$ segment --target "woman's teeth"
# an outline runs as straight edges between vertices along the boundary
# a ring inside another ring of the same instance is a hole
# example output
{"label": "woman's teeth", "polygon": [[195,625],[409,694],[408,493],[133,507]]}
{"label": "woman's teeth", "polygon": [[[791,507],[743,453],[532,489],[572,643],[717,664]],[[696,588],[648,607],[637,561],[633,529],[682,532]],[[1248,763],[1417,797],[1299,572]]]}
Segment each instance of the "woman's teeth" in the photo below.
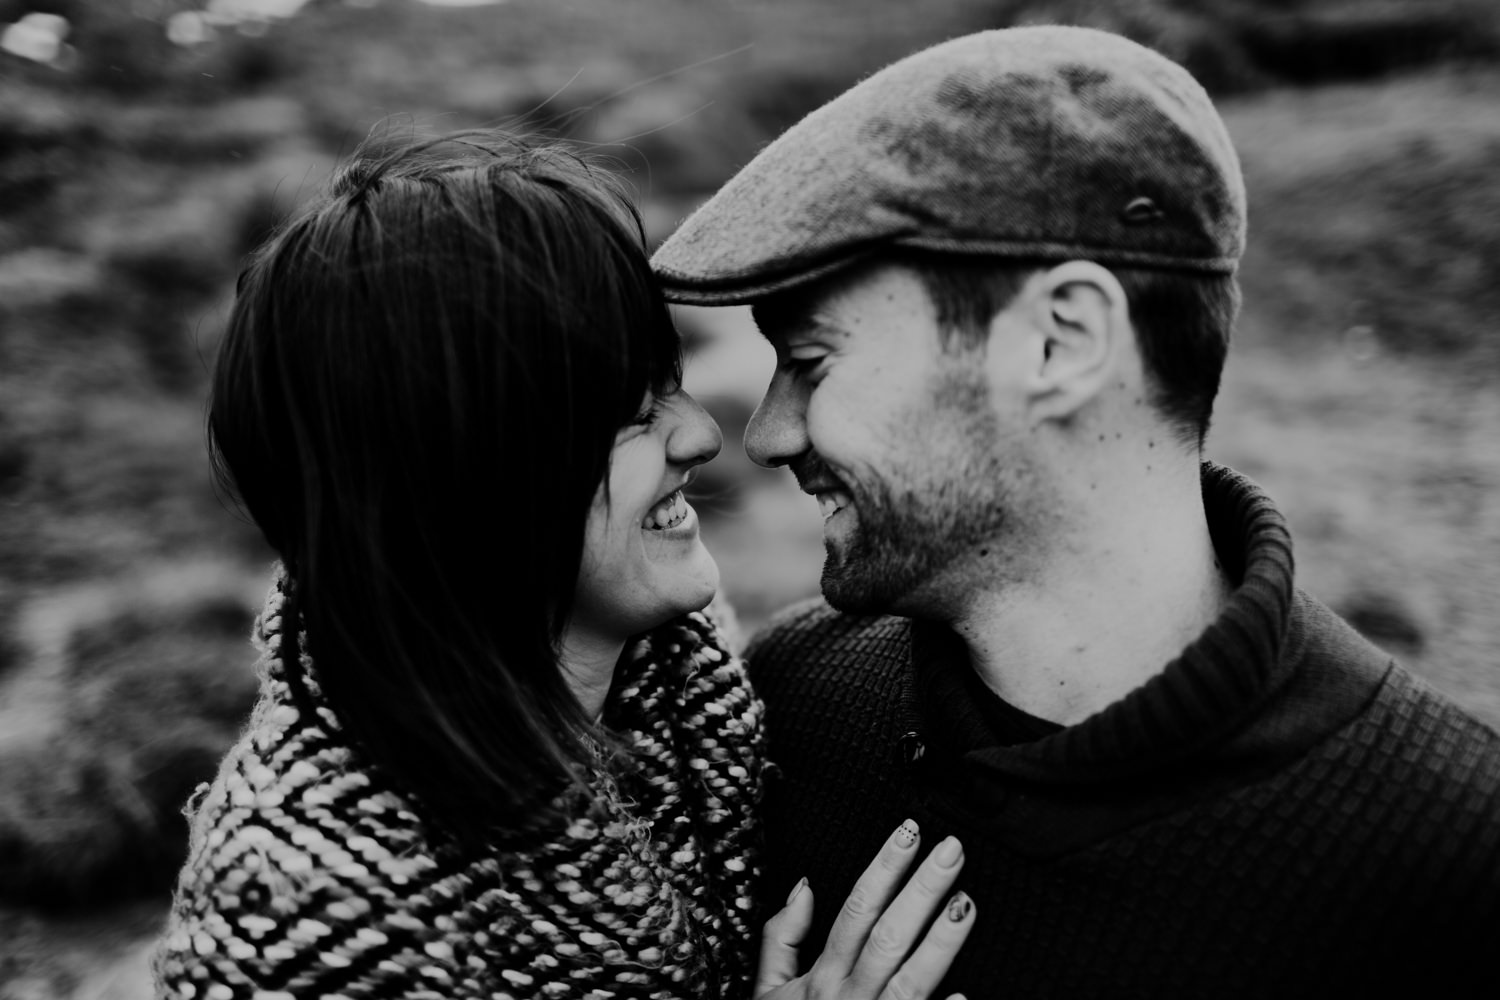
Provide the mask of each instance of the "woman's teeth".
{"label": "woman's teeth", "polygon": [[825,521],[838,511],[850,503],[850,498],[846,493],[839,491],[829,491],[831,492],[818,493],[816,497],[822,517]]}
{"label": "woman's teeth", "polygon": [[680,489],[662,500],[649,511],[643,521],[643,527],[650,530],[663,530],[679,526],[687,517],[690,509]]}

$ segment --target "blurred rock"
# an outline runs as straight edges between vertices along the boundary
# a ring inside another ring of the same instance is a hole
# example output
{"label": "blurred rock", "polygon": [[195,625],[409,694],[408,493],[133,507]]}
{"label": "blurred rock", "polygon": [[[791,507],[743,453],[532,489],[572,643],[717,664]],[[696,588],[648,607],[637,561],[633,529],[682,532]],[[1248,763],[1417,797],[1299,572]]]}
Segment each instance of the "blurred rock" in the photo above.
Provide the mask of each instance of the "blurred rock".
{"label": "blurred rock", "polygon": [[1431,0],[1422,4],[1397,0],[1334,0],[1287,9],[1264,8],[1239,19],[1238,41],[1247,55],[1277,79],[1302,84],[1376,77],[1412,67],[1465,58],[1493,58],[1500,50],[1500,18],[1493,3],[1482,0]]}
{"label": "blurred rock", "polygon": [[22,646],[18,634],[18,613],[19,595],[16,588],[0,581],[0,678],[4,677],[12,668],[18,666],[22,658]]}
{"label": "blurred rock", "polygon": [[196,160],[247,159],[264,148],[298,140],[309,124],[304,104],[286,95],[262,95],[224,100],[200,107],[171,104],[151,104],[115,109],[100,119],[100,128],[116,145],[137,151],[146,159]]}
{"label": "blurred rock", "polygon": [[152,993],[148,960],[167,908],[164,898],[103,908],[88,914],[42,914],[0,906],[0,997],[4,1000],[146,1000]]}
{"label": "blurred rock", "polygon": [[1426,631],[1419,625],[1414,614],[1401,599],[1391,594],[1376,592],[1360,592],[1345,598],[1338,606],[1338,612],[1368,639],[1397,656],[1406,657],[1420,655],[1426,644]]}
{"label": "blurred rock", "polygon": [[151,1000],[155,993],[150,963],[156,944],[155,936],[151,936],[137,943],[96,973],[86,978],[74,993],[74,1000]]}
{"label": "blurred rock", "polygon": [[46,247],[37,247],[0,257],[0,310],[16,313],[32,310],[54,309],[87,299],[97,292],[102,280],[102,273],[96,261],[90,256]]}
{"label": "blurred rock", "polygon": [[[733,144],[713,141],[714,129],[694,120],[707,115],[715,103],[714,96],[682,82],[668,80],[649,84],[618,97],[605,97],[596,108],[581,117],[578,132],[597,152],[616,157],[626,171],[634,176],[641,195],[650,196],[659,192],[712,191],[739,166]],[[722,122],[722,111],[715,114],[715,123]]]}
{"label": "blurred rock", "polygon": [[[1331,339],[1354,326],[1371,335],[1376,347],[1398,354],[1444,359],[1484,380],[1500,371],[1500,339],[1490,335],[1500,317],[1500,228],[1500,175],[1492,168],[1500,154],[1500,106],[1465,79],[1435,75],[1383,88],[1332,88],[1316,94],[1286,94],[1227,117],[1242,154],[1251,197],[1251,237],[1242,272],[1247,308],[1265,314],[1280,328],[1307,330]],[[1500,85],[1500,74],[1485,73],[1491,87]]]}
{"label": "blurred rock", "polygon": [[[55,5],[73,24],[72,40],[77,49],[75,74],[89,85],[106,87],[116,93],[138,93],[150,90],[170,80],[179,53],[166,36],[164,22],[151,18],[150,13],[163,16],[189,5],[188,0],[149,0],[145,3],[100,3],[89,0],[59,0]],[[147,10],[148,3],[158,9]]]}
{"label": "blurred rock", "polygon": [[1187,67],[1213,93],[1243,92],[1286,83],[1308,84],[1375,77],[1430,64],[1458,60],[1493,60],[1500,52],[1500,10],[1489,0],[1319,0],[1220,0],[1212,4],[1191,5],[1170,0],[1121,0],[1107,4],[1089,0],[1037,0],[1012,7],[999,20],[1006,24],[1049,23],[1085,25],[1119,33],[1154,48]]}
{"label": "blurred rock", "polygon": [[195,785],[210,778],[219,758],[238,732],[254,698],[253,652],[247,640],[253,604],[249,593],[264,584],[232,565],[207,563],[160,567],[127,580],[58,592],[33,601],[21,611],[22,663],[0,679],[0,899],[56,908],[163,891],[181,862],[186,830],[179,811]]}
{"label": "blurred rock", "polygon": [[21,247],[39,238],[45,239],[54,232],[57,216],[48,211],[50,201],[69,177],[75,176],[81,167],[78,147],[87,141],[92,128],[87,117],[79,114],[76,105],[53,90],[15,78],[0,81],[0,177],[0,254]]}
{"label": "blurred rock", "polygon": [[54,14],[30,13],[0,30],[0,49],[19,57],[49,65],[63,65],[65,55],[73,50],[64,44],[71,27],[66,18]]}

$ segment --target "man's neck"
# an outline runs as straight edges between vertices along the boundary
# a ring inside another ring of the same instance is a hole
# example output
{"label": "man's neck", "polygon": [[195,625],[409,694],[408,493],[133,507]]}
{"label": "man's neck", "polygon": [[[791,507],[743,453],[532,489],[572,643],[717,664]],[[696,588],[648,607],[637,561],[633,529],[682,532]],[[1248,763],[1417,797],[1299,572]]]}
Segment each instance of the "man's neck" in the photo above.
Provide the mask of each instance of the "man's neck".
{"label": "man's neck", "polygon": [[1219,615],[1231,587],[1216,562],[1194,466],[1168,471],[1159,466],[1156,479],[1118,483],[1081,527],[1058,545],[1026,581],[973,590],[950,625],[967,644],[973,666],[989,688],[1019,710],[1069,726],[1094,714],[1154,677]]}

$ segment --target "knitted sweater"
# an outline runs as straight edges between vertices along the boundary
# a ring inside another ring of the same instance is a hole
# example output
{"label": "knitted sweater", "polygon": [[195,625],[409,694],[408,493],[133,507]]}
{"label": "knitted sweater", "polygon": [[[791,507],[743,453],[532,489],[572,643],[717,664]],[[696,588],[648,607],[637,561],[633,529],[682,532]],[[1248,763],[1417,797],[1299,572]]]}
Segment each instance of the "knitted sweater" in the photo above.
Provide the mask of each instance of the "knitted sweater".
{"label": "knitted sweater", "polygon": [[322,699],[310,661],[302,660],[314,712],[299,711],[281,663],[282,595],[277,587],[257,625],[264,687],[250,725],[193,809],[190,853],[155,962],[159,996],[192,1000],[289,1000],[293,997],[476,998],[745,997],[758,928],[752,925],[751,900],[758,872],[754,810],[760,797],[760,710],[737,660],[725,652],[707,618],[689,614],[637,640],[625,658],[603,721],[631,752],[630,767],[601,761],[592,778],[597,798],[548,842],[518,850],[466,851],[420,818],[420,808],[344,737],[336,715]]}
{"label": "knitted sweater", "polygon": [[951,833],[962,838],[967,860],[960,883],[978,902],[976,927],[937,996],[961,990],[969,997],[1248,997],[1430,995],[1480,979],[1495,990],[1494,947],[1500,940],[1500,738],[1400,668],[1323,606],[1294,588],[1289,534],[1271,502],[1248,481],[1223,468],[1204,466],[1204,493],[1215,547],[1237,586],[1221,617],[1148,683],[1079,724],[1064,729],[995,709],[956,637],[929,623],[838,615],[819,601],[789,610],[751,645],[751,676],[767,705],[767,750],[781,773],[767,787],[768,901],[807,875],[821,905],[803,955],[816,957],[841,900],[890,829],[908,816],[918,819],[928,845]]}

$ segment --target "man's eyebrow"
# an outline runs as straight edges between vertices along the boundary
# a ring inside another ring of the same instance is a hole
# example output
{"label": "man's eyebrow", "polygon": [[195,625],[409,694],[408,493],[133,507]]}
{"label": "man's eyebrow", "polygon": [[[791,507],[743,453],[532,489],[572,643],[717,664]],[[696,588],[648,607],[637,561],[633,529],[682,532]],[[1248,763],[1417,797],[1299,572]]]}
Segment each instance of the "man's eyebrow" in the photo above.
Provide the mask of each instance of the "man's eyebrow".
{"label": "man's eyebrow", "polygon": [[837,324],[817,314],[786,308],[779,309],[762,305],[752,306],[752,318],[763,337],[774,343],[785,342],[793,339],[815,337],[821,335],[831,337],[846,337],[847,333]]}

